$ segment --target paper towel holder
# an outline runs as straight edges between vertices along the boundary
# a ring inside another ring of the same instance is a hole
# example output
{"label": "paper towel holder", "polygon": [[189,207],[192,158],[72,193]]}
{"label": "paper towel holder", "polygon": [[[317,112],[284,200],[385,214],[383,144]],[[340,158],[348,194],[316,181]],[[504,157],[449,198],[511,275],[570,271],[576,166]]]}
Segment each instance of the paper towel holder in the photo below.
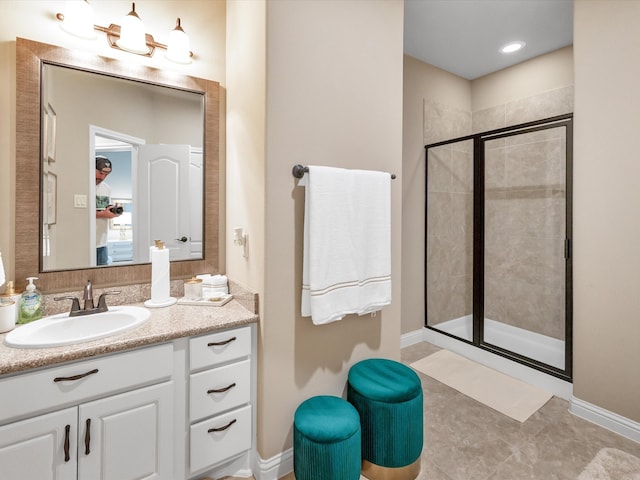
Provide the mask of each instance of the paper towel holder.
{"label": "paper towel holder", "polygon": [[150,249],[151,271],[151,298],[143,303],[147,308],[158,308],[170,306],[177,302],[176,298],[170,296],[170,272],[169,251],[165,246],[163,240],[154,240],[154,244]]}

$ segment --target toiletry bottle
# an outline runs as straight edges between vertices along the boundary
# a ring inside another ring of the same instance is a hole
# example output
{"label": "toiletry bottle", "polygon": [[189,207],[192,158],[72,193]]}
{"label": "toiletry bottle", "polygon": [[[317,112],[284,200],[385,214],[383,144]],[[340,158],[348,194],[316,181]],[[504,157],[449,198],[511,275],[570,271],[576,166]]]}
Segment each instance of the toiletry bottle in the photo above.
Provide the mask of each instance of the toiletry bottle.
{"label": "toiletry bottle", "polygon": [[28,283],[25,292],[22,294],[19,305],[19,311],[18,324],[24,324],[42,318],[42,297],[40,293],[33,282],[38,277],[27,277]]}
{"label": "toiletry bottle", "polygon": [[0,295],[0,301],[4,300],[5,301],[13,301],[15,306],[13,309],[15,313],[15,322],[19,321],[18,320],[18,308],[20,301],[21,297],[21,293],[15,291],[14,282],[11,280],[6,283],[5,293]]}
{"label": "toiletry bottle", "polygon": [[16,307],[15,302],[4,297],[0,297],[0,333],[8,332],[14,328],[16,323],[16,313],[15,315]]}

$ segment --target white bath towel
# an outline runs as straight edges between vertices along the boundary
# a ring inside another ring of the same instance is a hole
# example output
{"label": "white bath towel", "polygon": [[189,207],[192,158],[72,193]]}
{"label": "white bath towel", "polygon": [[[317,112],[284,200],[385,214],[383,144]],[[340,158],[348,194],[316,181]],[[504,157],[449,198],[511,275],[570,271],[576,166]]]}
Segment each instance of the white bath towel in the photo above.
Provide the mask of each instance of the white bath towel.
{"label": "white bath towel", "polygon": [[377,311],[391,302],[390,219],[390,174],[383,172],[355,170],[316,166],[309,166],[309,170],[298,184],[306,187],[305,198],[303,272],[302,301],[301,312],[303,316],[311,316],[313,324],[324,324],[342,319],[347,314],[355,313],[360,315]]}

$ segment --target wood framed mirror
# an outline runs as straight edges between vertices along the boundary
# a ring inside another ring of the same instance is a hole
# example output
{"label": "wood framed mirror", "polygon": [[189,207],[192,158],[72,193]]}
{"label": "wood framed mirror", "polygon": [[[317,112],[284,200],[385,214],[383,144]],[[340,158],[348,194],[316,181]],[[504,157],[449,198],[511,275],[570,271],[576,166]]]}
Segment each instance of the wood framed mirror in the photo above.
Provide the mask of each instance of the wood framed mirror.
{"label": "wood framed mirror", "polygon": [[44,65],[57,65],[95,74],[141,83],[166,87],[179,91],[201,93],[204,101],[203,150],[203,194],[202,214],[203,244],[201,260],[171,261],[171,279],[187,278],[197,273],[219,273],[219,195],[220,187],[219,164],[219,83],[212,81],[138,65],[82,52],[77,52],[29,40],[18,38],[16,42],[16,220],[15,231],[16,245],[15,274],[18,287],[29,276],[38,276],[38,288],[46,293],[81,289],[89,278],[96,287],[150,283],[151,268],[149,263],[119,266],[59,269],[49,271],[43,267],[43,255],[45,251],[46,221],[50,221],[52,210],[46,212],[43,163],[49,161],[50,151],[43,128],[42,73]]}

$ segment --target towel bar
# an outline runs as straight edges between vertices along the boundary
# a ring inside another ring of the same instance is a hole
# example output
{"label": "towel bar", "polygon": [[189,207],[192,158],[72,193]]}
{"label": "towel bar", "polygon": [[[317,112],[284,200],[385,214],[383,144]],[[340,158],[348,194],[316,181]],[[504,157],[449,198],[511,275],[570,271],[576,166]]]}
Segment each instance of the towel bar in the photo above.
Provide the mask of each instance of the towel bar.
{"label": "towel bar", "polygon": [[[296,178],[301,178],[305,175],[303,174],[309,171],[308,167],[299,164],[295,164],[292,170],[292,175]],[[395,179],[396,175],[395,174],[391,174],[391,179]]]}

